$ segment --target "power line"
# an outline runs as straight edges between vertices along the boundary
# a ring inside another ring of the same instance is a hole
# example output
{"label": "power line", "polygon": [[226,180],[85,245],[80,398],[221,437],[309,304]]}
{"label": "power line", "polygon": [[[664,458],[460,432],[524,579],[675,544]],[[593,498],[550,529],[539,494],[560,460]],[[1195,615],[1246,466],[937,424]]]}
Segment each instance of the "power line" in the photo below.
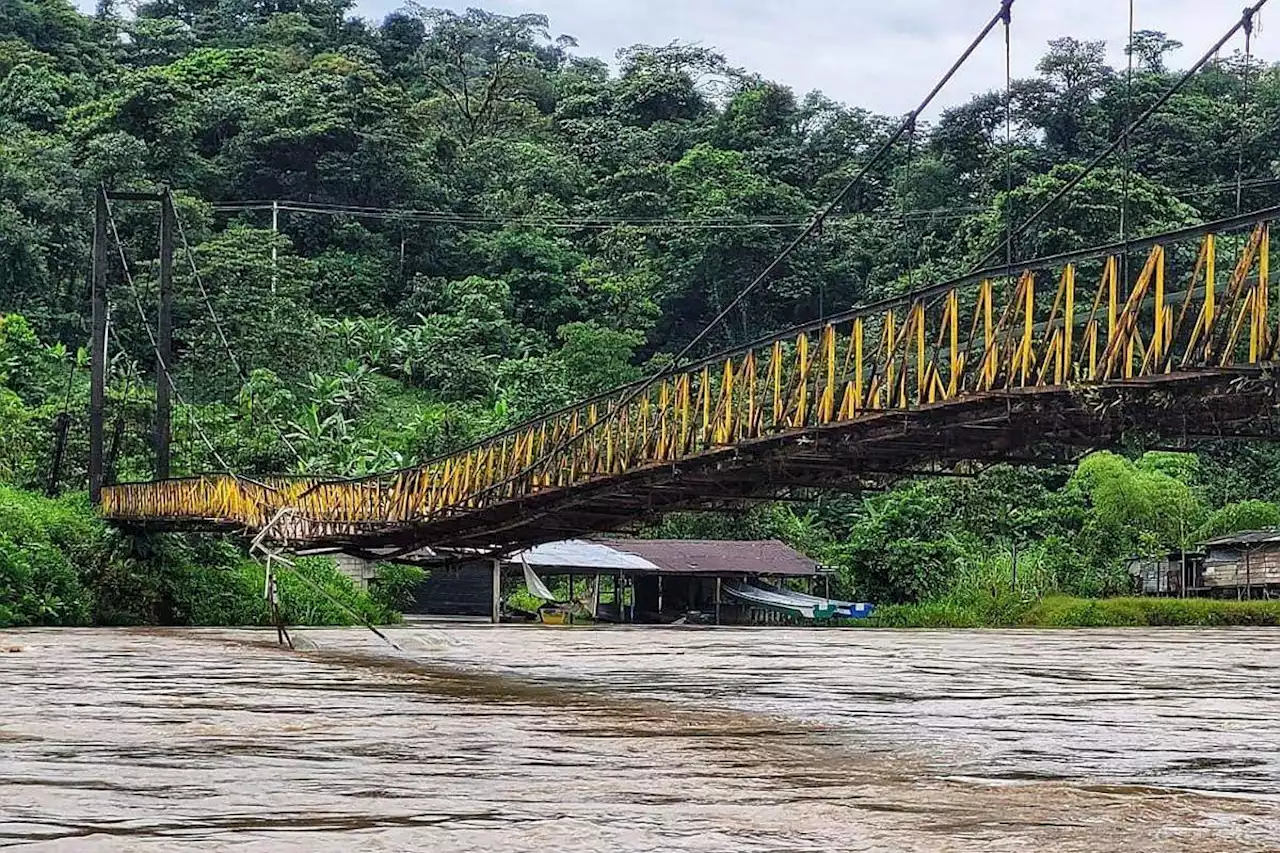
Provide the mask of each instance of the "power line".
{"label": "power line", "polygon": [[[805,227],[812,222],[812,217],[804,219],[769,216],[726,216],[695,219],[663,218],[566,218],[502,217],[390,208],[356,208],[338,204],[304,203],[281,201],[274,206],[256,203],[222,203],[212,206],[218,212],[242,212],[274,209],[299,213],[464,226],[525,226],[580,230],[607,230],[620,227],[684,230],[718,230],[791,229]],[[972,213],[982,212],[985,208],[976,206],[965,208],[939,208],[877,213],[873,217],[895,221],[908,218],[924,219],[957,211]],[[866,213],[827,217],[826,224],[861,219],[871,215]]]}
{"label": "power line", "polygon": [[[348,216],[395,221],[419,221],[435,224],[483,227],[490,226],[519,226],[606,230],[618,227],[665,229],[750,230],[754,229],[781,230],[804,227],[811,221],[757,216],[692,219],[625,218],[611,219],[563,219],[505,218],[493,216],[472,216],[395,208],[352,208],[338,204],[278,202],[279,210],[315,215]],[[884,209],[828,216],[824,221],[823,228],[862,227],[868,219],[892,223],[905,220],[952,221],[991,211],[990,206],[975,204],[905,210]],[[1167,187],[1167,191],[1178,197],[1192,197],[1236,190],[1238,186],[1247,189],[1280,184],[1280,178],[1261,177],[1185,188]],[[258,202],[229,202],[212,205],[218,212],[243,212],[272,210],[272,205]]]}

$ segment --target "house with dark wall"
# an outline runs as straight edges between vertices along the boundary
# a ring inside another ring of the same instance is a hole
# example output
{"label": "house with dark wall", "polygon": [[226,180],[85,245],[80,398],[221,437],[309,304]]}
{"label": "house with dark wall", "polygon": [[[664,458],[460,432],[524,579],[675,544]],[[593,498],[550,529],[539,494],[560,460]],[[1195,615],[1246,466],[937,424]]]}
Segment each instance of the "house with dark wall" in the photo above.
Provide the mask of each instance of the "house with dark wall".
{"label": "house with dark wall", "polygon": [[1155,596],[1185,597],[1204,594],[1204,553],[1199,551],[1184,551],[1180,550],[1149,556],[1131,558],[1128,563],[1128,570],[1132,580],[1132,591],[1140,595]]}
{"label": "house with dark wall", "polygon": [[[736,594],[742,584],[763,583],[775,598],[789,590],[829,593],[820,565],[778,540],[741,541],[721,540],[662,540],[602,538],[587,540],[572,539],[543,544],[499,558],[452,560],[426,549],[399,555],[388,549],[363,552],[358,556],[336,553],[340,568],[361,584],[376,583],[376,563],[381,559],[421,565],[429,574],[414,591],[415,602],[405,614],[429,617],[466,617],[499,622],[503,615],[505,579],[509,591],[528,571],[558,589],[580,588],[584,580],[593,585],[592,617],[603,621],[649,623],[688,621],[723,623],[755,622],[777,609],[766,602],[751,602]],[[336,548],[307,553],[335,553]],[[787,602],[774,601],[785,611]]]}

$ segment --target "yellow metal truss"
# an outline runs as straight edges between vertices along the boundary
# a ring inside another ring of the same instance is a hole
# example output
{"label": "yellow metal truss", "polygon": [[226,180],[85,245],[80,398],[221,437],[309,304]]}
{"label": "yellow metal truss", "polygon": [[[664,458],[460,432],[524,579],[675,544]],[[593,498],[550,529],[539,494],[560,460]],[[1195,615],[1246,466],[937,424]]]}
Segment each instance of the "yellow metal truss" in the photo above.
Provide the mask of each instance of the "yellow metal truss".
{"label": "yellow metal truss", "polygon": [[[1272,359],[1278,335],[1269,312],[1269,224],[1264,221],[1243,232],[1206,233],[1145,243],[1130,265],[1119,253],[1034,265],[1008,276],[990,276],[910,294],[708,360],[646,384],[628,386],[528,423],[418,467],[359,480],[251,479],[225,474],[105,488],[101,511],[116,520],[210,522],[259,529],[283,506],[313,524],[354,528],[427,523],[507,502],[672,463],[753,441],[812,432],[885,410],[940,406],[969,397],[1020,388],[1116,383],[1178,371],[1256,364]],[[1220,283],[1217,270],[1224,256],[1233,257],[1231,276]]]}

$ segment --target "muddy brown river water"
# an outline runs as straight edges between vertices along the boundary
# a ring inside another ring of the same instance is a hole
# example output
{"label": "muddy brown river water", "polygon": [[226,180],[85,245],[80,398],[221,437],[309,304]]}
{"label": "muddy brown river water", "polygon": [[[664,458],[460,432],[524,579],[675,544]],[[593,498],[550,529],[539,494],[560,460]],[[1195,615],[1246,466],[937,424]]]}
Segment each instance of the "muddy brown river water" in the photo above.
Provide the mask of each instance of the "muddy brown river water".
{"label": "muddy brown river water", "polygon": [[363,630],[300,630],[298,652],[280,651],[266,631],[0,631],[0,849],[40,851],[716,851],[1280,851],[1280,631],[897,632],[877,631],[606,629],[419,625],[390,632],[403,651],[391,649]]}

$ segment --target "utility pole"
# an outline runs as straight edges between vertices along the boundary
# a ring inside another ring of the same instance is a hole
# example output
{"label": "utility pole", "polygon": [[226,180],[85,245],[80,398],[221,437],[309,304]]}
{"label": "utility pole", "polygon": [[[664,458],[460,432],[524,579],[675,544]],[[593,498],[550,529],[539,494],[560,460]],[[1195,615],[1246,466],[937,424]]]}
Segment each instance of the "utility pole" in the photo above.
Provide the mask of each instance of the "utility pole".
{"label": "utility pole", "polygon": [[104,471],[103,459],[107,321],[106,300],[107,270],[107,214],[105,188],[99,188],[95,193],[95,223],[92,249],[91,300],[92,323],[90,357],[89,458],[88,478],[91,501],[96,505],[101,502]]}
{"label": "utility pole", "polygon": [[156,418],[154,429],[155,475],[158,480],[170,477],[172,421],[171,385],[169,379],[172,362],[173,252],[174,213],[171,193],[167,187],[161,191],[160,208],[159,308],[157,324],[157,353]]}

